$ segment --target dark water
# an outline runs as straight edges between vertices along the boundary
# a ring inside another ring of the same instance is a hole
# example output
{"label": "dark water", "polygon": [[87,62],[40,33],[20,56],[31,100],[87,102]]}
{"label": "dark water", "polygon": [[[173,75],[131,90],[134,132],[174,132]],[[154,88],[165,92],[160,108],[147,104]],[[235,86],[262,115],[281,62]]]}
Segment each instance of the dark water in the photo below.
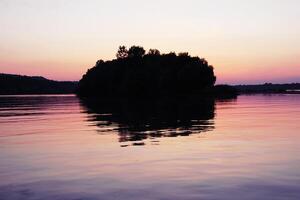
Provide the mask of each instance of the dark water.
{"label": "dark water", "polygon": [[218,101],[210,99],[184,99],[178,100],[164,99],[144,101],[132,101],[116,100],[112,101],[88,100],[81,101],[74,96],[0,96],[0,199],[22,199],[71,200],[88,199],[162,199],[253,200],[300,199],[300,95],[240,96],[236,100]]}

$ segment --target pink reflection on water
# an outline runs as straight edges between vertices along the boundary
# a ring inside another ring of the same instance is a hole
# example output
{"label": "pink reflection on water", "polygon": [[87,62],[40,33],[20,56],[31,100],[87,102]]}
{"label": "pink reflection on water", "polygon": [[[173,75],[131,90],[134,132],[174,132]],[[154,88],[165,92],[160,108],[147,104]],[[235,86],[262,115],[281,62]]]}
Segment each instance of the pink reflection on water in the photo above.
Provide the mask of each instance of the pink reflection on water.
{"label": "pink reflection on water", "polygon": [[300,174],[299,170],[300,164],[299,125],[300,117],[300,95],[273,95],[269,96],[258,95],[254,96],[241,96],[235,101],[217,101],[215,115],[213,119],[214,129],[200,134],[192,134],[188,136],[168,137],[156,138],[160,145],[152,145],[150,138],[143,141],[148,145],[120,148],[118,131],[108,128],[105,134],[98,134],[99,127],[95,125],[95,121],[87,120],[96,113],[86,113],[86,108],[80,104],[78,99],[73,96],[59,96],[7,99],[5,105],[3,99],[0,109],[0,124],[1,128],[0,139],[0,195],[7,197],[15,194],[18,198],[23,194],[17,192],[26,189],[32,192],[28,199],[40,198],[49,199],[56,197],[60,199],[84,198],[103,199],[112,199],[118,196],[124,199],[137,199],[141,198],[160,199],[182,198],[187,199],[238,199],[242,194],[245,199],[271,199],[276,196],[280,199],[296,199],[300,196],[299,192]]}

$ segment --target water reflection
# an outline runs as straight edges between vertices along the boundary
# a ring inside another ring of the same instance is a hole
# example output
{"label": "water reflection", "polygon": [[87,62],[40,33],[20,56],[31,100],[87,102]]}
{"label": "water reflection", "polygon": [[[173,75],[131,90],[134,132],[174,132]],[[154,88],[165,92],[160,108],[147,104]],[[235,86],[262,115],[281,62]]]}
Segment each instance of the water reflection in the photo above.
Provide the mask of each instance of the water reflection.
{"label": "water reflection", "polygon": [[39,115],[48,114],[47,112],[52,109],[55,109],[60,107],[66,109],[71,106],[69,105],[73,106],[78,102],[77,98],[72,95],[13,95],[9,96],[9,95],[5,96],[1,95],[0,98],[0,117],[19,117],[26,116]]}
{"label": "water reflection", "polygon": [[[299,143],[300,139],[300,95],[254,95],[246,96],[242,95],[234,102],[230,101],[198,100],[193,101],[185,100],[178,101],[170,100],[127,102],[118,101],[110,102],[95,100],[81,102],[74,96],[38,96],[0,97],[0,199],[11,200],[31,200],[42,199],[46,200],[103,199],[107,200],[118,199],[145,199],[230,200],[265,200],[300,200],[300,147]],[[119,145],[143,145],[144,142],[146,146],[134,148],[120,148]],[[164,137],[172,134],[172,130],[180,135],[177,139]],[[182,131],[189,131],[188,137],[180,137]],[[139,140],[133,135],[137,132],[141,132]],[[151,136],[151,132],[160,133],[160,136]],[[119,144],[118,138],[126,141]],[[197,134],[210,130],[207,134]],[[162,145],[150,146],[158,143]]]}
{"label": "water reflection", "polygon": [[179,99],[140,100],[118,100],[82,99],[81,103],[86,109],[86,111],[89,115],[88,120],[93,122],[93,124],[99,127],[98,132],[100,133],[105,133],[110,129],[118,132],[119,136],[119,142],[125,143],[131,142],[120,146],[124,147],[130,145],[145,145],[144,140],[149,139],[152,144],[158,144],[158,138],[167,137],[188,136],[191,134],[204,132],[214,129],[215,100],[211,98],[202,99],[196,98],[191,99],[181,98]]}

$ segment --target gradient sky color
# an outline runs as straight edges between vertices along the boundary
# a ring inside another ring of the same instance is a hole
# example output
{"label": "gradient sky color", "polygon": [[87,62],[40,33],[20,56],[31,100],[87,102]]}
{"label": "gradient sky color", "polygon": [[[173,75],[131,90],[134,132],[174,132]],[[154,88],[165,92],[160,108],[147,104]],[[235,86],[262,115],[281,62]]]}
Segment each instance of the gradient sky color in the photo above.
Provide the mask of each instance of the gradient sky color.
{"label": "gradient sky color", "polygon": [[180,52],[188,52],[192,55],[206,58],[215,68],[219,83],[237,84],[241,83],[288,82],[300,82],[300,0],[294,0],[154,0],[150,1],[130,0],[108,0],[104,1],[98,0],[0,0],[0,72],[30,75],[38,75],[57,80],[79,80],[88,68],[92,67],[98,59],[113,59],[119,45],[142,45],[145,49],[156,48],[165,54],[171,51]]}

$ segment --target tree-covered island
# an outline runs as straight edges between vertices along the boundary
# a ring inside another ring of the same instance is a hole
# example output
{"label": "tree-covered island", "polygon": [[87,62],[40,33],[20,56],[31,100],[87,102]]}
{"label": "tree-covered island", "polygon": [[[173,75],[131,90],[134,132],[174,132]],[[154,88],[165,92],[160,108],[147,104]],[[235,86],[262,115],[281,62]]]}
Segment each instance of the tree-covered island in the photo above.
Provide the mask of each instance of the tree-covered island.
{"label": "tree-covered island", "polygon": [[205,59],[191,56],[187,53],[181,53],[177,54],[173,52],[166,54],[161,54],[159,50],[155,49],[150,49],[147,54],[143,47],[137,46],[133,46],[128,49],[124,46],[120,46],[117,52],[116,59],[108,61],[98,60],[95,66],[88,70],[79,83],[77,94],[83,97],[144,97],[167,96],[197,95],[202,96],[212,96],[231,97],[236,96],[236,92],[231,86],[214,86],[216,79],[213,66],[209,65]]}

